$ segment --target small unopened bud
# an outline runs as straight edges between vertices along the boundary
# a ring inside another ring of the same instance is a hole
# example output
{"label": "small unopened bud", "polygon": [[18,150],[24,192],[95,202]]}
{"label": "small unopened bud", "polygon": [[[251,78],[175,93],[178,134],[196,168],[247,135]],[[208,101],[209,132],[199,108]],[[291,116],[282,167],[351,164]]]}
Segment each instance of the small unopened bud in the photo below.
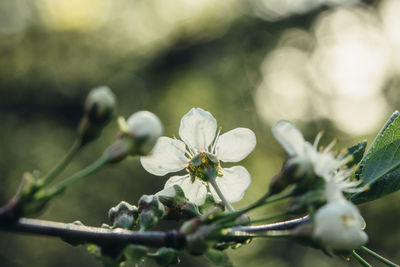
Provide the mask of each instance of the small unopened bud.
{"label": "small unopened bud", "polygon": [[148,248],[144,246],[138,245],[129,245],[127,246],[126,246],[123,253],[127,261],[134,263],[137,263],[145,259],[148,252]]}
{"label": "small unopened bud", "polygon": [[209,225],[203,225],[198,228],[195,232],[186,236],[187,246],[187,247],[189,251],[192,255],[201,255],[209,249],[215,243],[210,236],[215,229],[215,226]]}
{"label": "small unopened bud", "polygon": [[130,116],[127,122],[122,116],[118,118],[119,127],[121,132],[118,140],[109,146],[104,153],[109,159],[109,163],[118,163],[128,156],[143,155],[148,154],[153,148],[157,140],[162,135],[162,125],[157,116],[150,112],[146,111],[139,111]]}
{"label": "small unopened bud", "polygon": [[138,217],[138,210],[136,206],[131,205],[125,201],[121,201],[117,206],[110,209],[108,215],[109,219],[111,222],[113,227],[116,228],[123,228],[128,230],[132,229],[135,225],[136,220]]}
{"label": "small unopened bud", "polygon": [[91,91],[88,95],[86,99],[85,106],[85,112],[89,117],[90,120],[97,123],[107,123],[111,119],[114,114],[116,107],[116,98],[112,91],[111,91],[109,87],[105,86],[101,86],[93,89]]}
{"label": "small unopened bud", "polygon": [[209,248],[204,255],[206,258],[216,266],[233,266],[228,257],[224,252],[213,248]]}
{"label": "small unopened bud", "polygon": [[177,264],[180,262],[179,255],[179,251],[175,249],[169,248],[162,248],[158,250],[155,253],[147,254],[148,257],[154,259],[159,265],[164,266],[168,266]]}
{"label": "small unopened bud", "polygon": [[143,195],[139,200],[138,204],[139,208],[139,218],[138,222],[141,231],[144,231],[149,229],[157,224],[159,220],[164,214],[164,208],[163,206],[158,199],[158,197],[154,195]]}
{"label": "small unopened bud", "polygon": [[270,193],[276,194],[284,190],[288,186],[292,184],[303,184],[314,177],[314,173],[313,166],[309,158],[300,156],[296,156],[287,159],[284,163],[280,172],[274,177],[272,179],[270,183]]}
{"label": "small unopened bud", "polygon": [[189,201],[185,196],[182,189],[179,185],[175,185],[171,187],[168,187],[157,193],[154,195],[158,196],[159,201],[165,206],[165,219],[171,219],[176,220],[189,219],[201,214],[200,213],[197,206]]}
{"label": "small unopened bud", "polygon": [[135,139],[136,143],[135,151],[140,155],[145,155],[149,153],[153,148],[158,139],[162,135],[163,129],[162,124],[159,118],[154,114],[148,111],[140,111],[131,115],[128,119],[126,124],[127,130],[126,128],[127,133]]}
{"label": "small unopened bud", "polygon": [[100,135],[102,130],[112,118],[114,116],[116,108],[116,97],[108,87],[102,86],[91,90],[86,99],[84,107],[84,115],[80,123],[78,130],[82,140],[83,145],[94,140]]}

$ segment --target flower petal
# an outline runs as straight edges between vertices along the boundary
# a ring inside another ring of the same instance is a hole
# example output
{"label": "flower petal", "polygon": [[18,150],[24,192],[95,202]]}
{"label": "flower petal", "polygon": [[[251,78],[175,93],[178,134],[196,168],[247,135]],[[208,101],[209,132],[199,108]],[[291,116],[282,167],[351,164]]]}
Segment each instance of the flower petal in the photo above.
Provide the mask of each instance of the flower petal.
{"label": "flower petal", "polygon": [[[224,173],[222,177],[217,177],[216,180],[217,185],[228,202],[232,203],[240,201],[243,198],[245,190],[248,188],[251,182],[251,178],[249,173],[244,167],[240,166],[236,166],[231,168],[224,168],[223,171]],[[211,185],[210,190],[215,200],[220,201],[220,199],[218,195],[215,191]]]}
{"label": "flower petal", "polygon": [[182,176],[174,176],[169,179],[165,184],[165,188],[170,187],[174,185],[178,185],[181,187],[189,201],[197,205],[200,205],[204,204],[206,197],[207,193],[207,189],[205,185],[197,179],[192,183],[190,177],[189,179],[189,175],[186,175]]}
{"label": "flower petal", "polygon": [[149,172],[155,175],[162,176],[168,173],[177,171],[181,170],[187,166],[188,160],[185,156],[185,145],[182,141],[166,137],[160,137],[154,147],[151,155],[145,156],[140,157],[140,161],[144,169]]}
{"label": "flower petal", "polygon": [[326,246],[336,250],[353,250],[358,248],[366,243],[368,239],[368,237],[362,229],[363,225],[363,220],[356,206],[347,200],[342,200],[344,201],[330,202],[323,206],[315,212],[314,222],[315,226],[313,230],[313,238],[324,244]]}
{"label": "flower petal", "polygon": [[218,159],[227,162],[236,162],[240,161],[246,157],[254,148],[256,144],[256,137],[253,131],[247,128],[236,128],[224,134],[219,137],[218,142],[216,146],[216,154]]}
{"label": "flower petal", "polygon": [[211,144],[214,139],[217,127],[217,123],[214,117],[208,112],[200,108],[192,108],[189,112],[182,117],[180,125],[179,134],[181,138],[186,144],[195,149],[199,152],[203,152],[207,151],[207,147]]}
{"label": "flower petal", "polygon": [[304,147],[305,141],[300,131],[291,123],[283,120],[276,123],[272,128],[272,132],[275,138],[282,146],[290,156],[299,155],[304,155]]}

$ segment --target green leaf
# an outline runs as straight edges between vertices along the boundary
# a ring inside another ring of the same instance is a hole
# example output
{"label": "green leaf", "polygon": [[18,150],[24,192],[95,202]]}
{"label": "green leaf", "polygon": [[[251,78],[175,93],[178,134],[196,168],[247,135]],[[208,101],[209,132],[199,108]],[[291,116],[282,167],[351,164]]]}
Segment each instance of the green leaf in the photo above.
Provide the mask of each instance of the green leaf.
{"label": "green leaf", "polygon": [[358,178],[364,179],[362,186],[370,185],[370,189],[361,193],[352,194],[350,198],[353,202],[358,204],[376,199],[393,192],[397,191],[399,188],[400,171],[398,171],[400,164],[400,122],[399,113],[396,111],[391,117],[382,129],[359,165],[360,169],[356,176]]}
{"label": "green leaf", "polygon": [[217,266],[230,267],[234,266],[233,265],[230,261],[228,257],[224,252],[215,249],[209,248],[204,255],[210,262]]}
{"label": "green leaf", "polygon": [[345,165],[350,168],[354,166],[359,163],[362,159],[367,145],[367,141],[365,140],[363,140],[363,141],[355,145],[348,148],[347,151],[347,155],[353,155],[353,159],[349,162]]}
{"label": "green leaf", "polygon": [[375,138],[370,147],[359,164],[359,168],[357,172],[356,173],[356,178],[358,178],[361,176],[362,172],[362,170],[370,154],[372,149],[375,145],[378,140],[390,124],[391,125],[400,115],[399,111],[395,111],[390,117],[382,128],[378,134]]}

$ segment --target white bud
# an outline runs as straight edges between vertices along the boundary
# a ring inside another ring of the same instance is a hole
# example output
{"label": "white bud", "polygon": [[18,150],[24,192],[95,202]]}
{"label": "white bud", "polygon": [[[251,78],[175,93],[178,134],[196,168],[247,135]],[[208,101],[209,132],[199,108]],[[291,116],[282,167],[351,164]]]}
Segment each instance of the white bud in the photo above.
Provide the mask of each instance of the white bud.
{"label": "white bud", "polygon": [[159,118],[154,114],[148,111],[140,111],[131,115],[128,119],[126,125],[126,129],[127,133],[136,139],[138,144],[137,151],[141,154],[146,154],[150,152],[153,148],[158,138],[162,135],[163,129],[162,124]]}
{"label": "white bud", "polygon": [[334,250],[343,251],[350,251],[358,248],[366,243],[368,239],[367,234],[362,230],[364,227],[364,222],[356,206],[343,198],[342,200],[338,201],[329,202],[318,210],[315,215],[314,222],[315,224],[312,235],[314,240]]}
{"label": "white bud", "polygon": [[116,98],[114,94],[109,87],[105,86],[101,86],[91,90],[86,99],[85,106],[85,110],[89,115],[91,120],[100,121],[108,121],[112,116],[115,111],[116,107]]}

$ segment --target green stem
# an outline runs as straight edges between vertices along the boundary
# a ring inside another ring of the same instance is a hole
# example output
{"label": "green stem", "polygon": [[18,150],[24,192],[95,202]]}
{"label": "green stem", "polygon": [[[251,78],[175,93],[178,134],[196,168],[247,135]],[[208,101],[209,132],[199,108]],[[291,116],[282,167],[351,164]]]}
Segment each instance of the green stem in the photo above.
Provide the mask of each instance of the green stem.
{"label": "green stem", "polygon": [[43,180],[43,187],[47,185],[53,181],[67,166],[76,155],[82,147],[82,143],[80,139],[77,139],[71,147],[70,149],[63,159],[49,172],[46,176],[42,178]]}
{"label": "green stem", "polygon": [[375,258],[388,266],[395,267],[400,267],[400,266],[392,262],[380,255],[373,251],[369,249],[362,245],[361,250],[364,252]]}
{"label": "green stem", "polygon": [[265,222],[277,219],[287,214],[284,212],[273,216],[261,218],[262,219],[251,220],[247,222],[233,222],[224,224],[219,227],[221,228],[225,228],[239,226],[247,225],[256,223]]}
{"label": "green stem", "polygon": [[359,264],[365,267],[372,267],[372,265],[371,265],[366,261],[359,255],[354,251],[352,253],[352,257],[358,261],[358,263],[361,263]]}
{"label": "green stem", "polygon": [[227,209],[231,212],[235,211],[234,210],[234,209],[231,205],[227,200],[219,188],[216,182],[215,177],[210,179],[209,180],[209,181],[212,186],[218,195],[219,197],[222,201]]}
{"label": "green stem", "polygon": [[103,156],[84,169],[65,179],[56,185],[45,191],[40,191],[37,195],[38,199],[39,198],[43,197],[42,193],[43,194],[48,197],[54,196],[55,195],[59,193],[68,186],[95,172],[108,163],[110,158],[107,156]]}
{"label": "green stem", "polygon": [[235,219],[241,215],[247,212],[260,206],[273,203],[287,198],[291,196],[294,190],[290,190],[286,192],[276,196],[275,197],[268,200],[271,196],[269,193],[266,194],[257,201],[251,205],[243,209],[227,214],[217,219],[222,220],[222,223],[227,221],[231,221]]}

